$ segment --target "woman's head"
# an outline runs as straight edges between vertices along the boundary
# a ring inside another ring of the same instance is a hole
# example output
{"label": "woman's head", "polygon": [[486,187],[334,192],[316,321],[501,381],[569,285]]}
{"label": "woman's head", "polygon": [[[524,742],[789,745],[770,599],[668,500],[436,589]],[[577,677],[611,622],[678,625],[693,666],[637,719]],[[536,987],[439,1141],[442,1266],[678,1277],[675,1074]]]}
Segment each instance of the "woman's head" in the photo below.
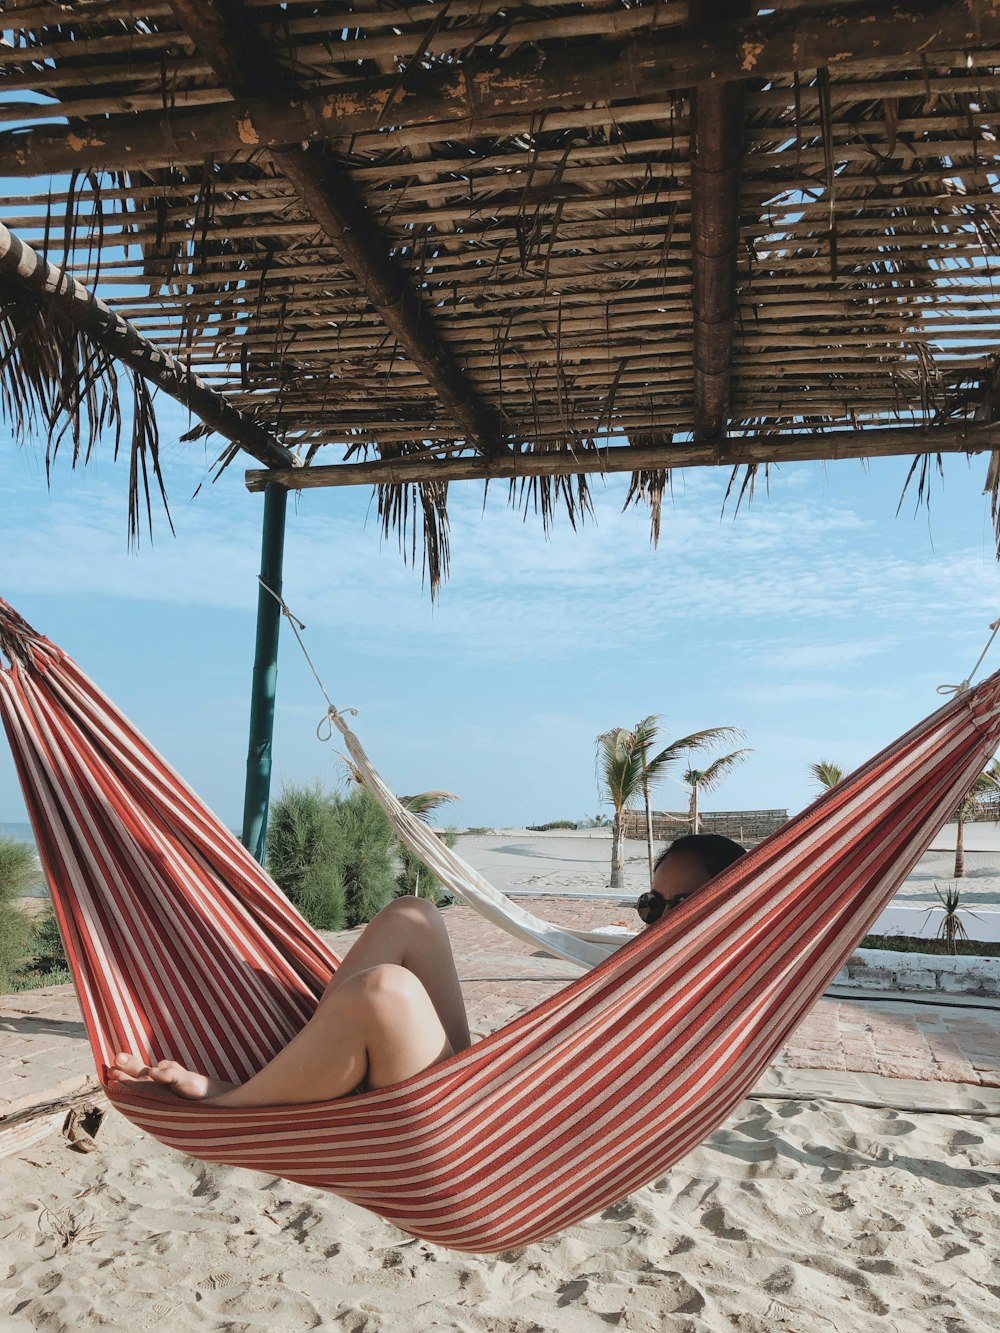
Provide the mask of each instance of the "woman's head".
{"label": "woman's head", "polygon": [[665,910],[675,907],[744,854],[746,849],[732,839],[716,834],[693,834],[679,837],[656,859],[650,893],[641,896],[637,904],[640,916],[648,925],[658,920]]}

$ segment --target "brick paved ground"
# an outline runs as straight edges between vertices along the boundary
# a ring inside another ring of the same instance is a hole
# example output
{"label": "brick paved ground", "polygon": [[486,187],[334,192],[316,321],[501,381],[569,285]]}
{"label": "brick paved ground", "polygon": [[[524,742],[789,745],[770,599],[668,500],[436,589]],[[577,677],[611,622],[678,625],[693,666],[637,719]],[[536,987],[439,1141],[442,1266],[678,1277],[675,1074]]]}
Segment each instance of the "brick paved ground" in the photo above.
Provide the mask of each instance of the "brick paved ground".
{"label": "brick paved ground", "polygon": [[[790,1069],[840,1071],[879,1075],[892,1078],[1000,1087],[1000,1012],[974,999],[952,1008],[930,998],[927,1002],[892,1002],[880,994],[823,999],[795,1033],[775,1063]],[[71,986],[0,997],[0,1120],[96,1087],[89,1046]],[[533,951],[465,908],[450,908],[445,915],[455,950],[474,1032],[481,1035],[506,1022],[524,1008],[539,1002],[579,974],[573,966]],[[560,924],[591,928],[600,925],[634,925],[622,908],[609,903],[548,900],[526,905]],[[342,954],[358,932],[343,932],[333,945]]]}

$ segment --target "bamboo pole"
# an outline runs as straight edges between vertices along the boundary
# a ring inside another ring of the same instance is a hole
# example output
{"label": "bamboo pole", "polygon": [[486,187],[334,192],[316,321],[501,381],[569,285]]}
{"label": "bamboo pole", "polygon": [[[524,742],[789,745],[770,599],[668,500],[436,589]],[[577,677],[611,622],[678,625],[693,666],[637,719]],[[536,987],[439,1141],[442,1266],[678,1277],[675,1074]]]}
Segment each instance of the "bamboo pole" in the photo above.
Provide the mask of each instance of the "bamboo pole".
{"label": "bamboo pole", "polygon": [[255,421],[226,400],[169,353],[145,338],[134,326],[82,286],[71,274],[50,264],[0,223],[0,276],[24,291],[31,299],[67,317],[81,330],[144,378],[190,409],[205,425],[267,465],[287,469],[296,466],[295,455]]}
{"label": "bamboo pole", "polygon": [[272,750],[281,612],[276,597],[281,597],[285,522],[288,490],[280,485],[267,485],[264,490],[260,578],[255,651],[251,689],[251,703],[242,836],[241,841],[260,864],[264,864],[272,767]]}
{"label": "bamboo pole", "polygon": [[259,492],[272,482],[296,490],[353,485],[410,484],[427,482],[627,472],[645,469],[818,460],[933,453],[979,453],[1000,449],[1000,423],[986,425],[922,428],[910,427],[730,439],[723,450],[701,443],[674,443],[662,446],[638,446],[533,452],[491,462],[480,458],[396,458],[265,472],[250,469],[246,474],[247,489]]}

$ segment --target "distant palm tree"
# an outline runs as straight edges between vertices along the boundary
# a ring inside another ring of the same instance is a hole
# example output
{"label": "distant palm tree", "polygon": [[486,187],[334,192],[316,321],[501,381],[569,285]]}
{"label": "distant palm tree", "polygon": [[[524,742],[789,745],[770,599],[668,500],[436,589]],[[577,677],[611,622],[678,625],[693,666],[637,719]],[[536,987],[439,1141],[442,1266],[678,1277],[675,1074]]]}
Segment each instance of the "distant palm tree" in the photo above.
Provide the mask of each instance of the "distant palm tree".
{"label": "distant palm tree", "polygon": [[965,876],[964,826],[966,822],[986,813],[991,808],[996,809],[996,800],[1000,793],[1000,761],[995,759],[975,780],[968,793],[959,804],[955,812],[957,824],[955,858],[953,878],[961,878]]}
{"label": "distant palm tree", "polygon": [[691,825],[691,832],[695,834],[699,833],[700,823],[698,803],[700,791],[711,791],[721,784],[735,766],[744,760],[753,751],[747,748],[743,748],[720,757],[703,769],[688,768],[683,775],[683,780],[691,789],[688,814]]}
{"label": "distant palm tree", "polygon": [[845,770],[835,763],[830,761],[822,760],[809,766],[810,772],[814,780],[825,789],[832,789],[842,781],[845,775]]}
{"label": "distant palm tree", "polygon": [[656,714],[641,719],[632,729],[618,727],[597,736],[597,775],[604,792],[614,809],[610,888],[623,888],[624,855],[623,851],[624,833],[623,815],[641,793],[645,802],[650,878],[652,874],[652,851],[650,791],[654,783],[683,752],[712,746],[743,733],[732,727],[711,728],[680,739],[653,753],[660,720]]}
{"label": "distant palm tree", "polygon": [[432,790],[411,796],[402,796],[398,797],[400,804],[423,821],[428,822],[430,815],[441,806],[459,800],[456,794],[442,790]]}

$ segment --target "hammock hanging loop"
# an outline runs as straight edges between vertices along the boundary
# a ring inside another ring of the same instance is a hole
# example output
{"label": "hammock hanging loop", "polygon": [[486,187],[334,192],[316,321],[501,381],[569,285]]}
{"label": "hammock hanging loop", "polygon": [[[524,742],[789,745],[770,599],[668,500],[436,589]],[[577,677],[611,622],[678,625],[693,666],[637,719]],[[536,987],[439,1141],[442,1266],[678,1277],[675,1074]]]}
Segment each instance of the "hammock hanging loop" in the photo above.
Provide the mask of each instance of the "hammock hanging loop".
{"label": "hammock hanging loop", "polygon": [[978,659],[967,677],[958,684],[943,684],[938,686],[936,692],[943,696],[959,696],[965,693],[970,689],[971,681],[980,667],[1000,629],[1000,617],[990,624],[991,634]]}
{"label": "hammock hanging loop", "polygon": [[330,703],[326,712],[317,726],[316,731],[317,738],[324,743],[332,739],[335,731],[343,729],[340,724],[340,718],[347,715],[352,716],[357,716],[357,709],[351,708],[340,710]]}
{"label": "hammock hanging loop", "polygon": [[18,662],[25,666],[33,661],[32,645],[42,640],[42,636],[8,603],[0,597],[0,656],[6,657],[11,663]]}

